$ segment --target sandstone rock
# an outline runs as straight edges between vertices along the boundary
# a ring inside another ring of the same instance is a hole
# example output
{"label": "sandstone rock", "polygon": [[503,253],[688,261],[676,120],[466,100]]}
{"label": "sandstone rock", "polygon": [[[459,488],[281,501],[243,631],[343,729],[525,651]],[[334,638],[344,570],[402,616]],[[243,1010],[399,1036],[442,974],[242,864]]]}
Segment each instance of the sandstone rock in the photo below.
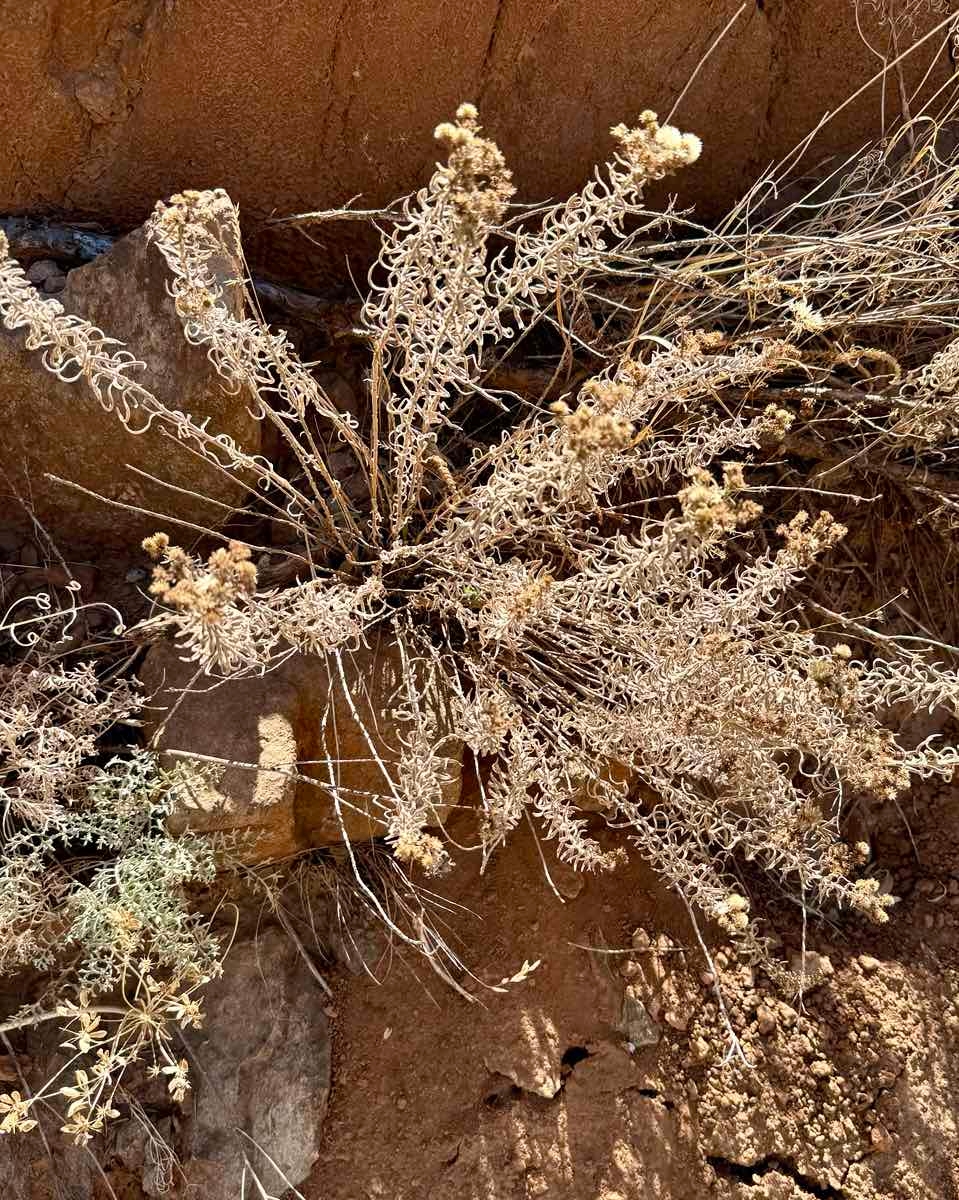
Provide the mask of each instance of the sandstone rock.
{"label": "sandstone rock", "polygon": [[[163,523],[156,518],[112,506],[43,478],[48,472],[112,499],[206,526],[223,523],[224,504],[239,504],[245,490],[241,481],[229,479],[156,428],[135,436],[113,414],[105,412],[83,384],[65,384],[43,368],[38,354],[24,349],[24,333],[1,331],[0,336],[0,438],[5,450],[4,468],[11,485],[25,498],[62,552],[91,545],[136,551],[138,541]],[[133,376],[169,406],[186,412],[255,453],[260,447],[260,425],[250,414],[242,395],[230,395],[203,350],[187,344],[167,289],[168,273],[165,262],[142,228],[115,243],[112,249],[85,266],[71,271],[58,299],[68,313],[78,314],[123,343],[146,365]],[[238,244],[213,263],[213,272],[237,316],[243,304],[239,290],[228,285],[244,272]],[[38,283],[61,285],[54,263],[36,263],[32,269]],[[16,504],[7,504],[4,521],[31,533],[35,529]],[[174,491],[132,473],[129,464],[195,495]]]}
{"label": "sandstone rock", "polygon": [[[282,278],[345,275],[370,246],[357,222],[329,223],[315,242],[260,217],[334,207],[361,193],[368,208],[423,185],[435,156],[430,132],[464,100],[477,100],[484,124],[501,143],[526,201],[565,196],[589,177],[594,163],[610,151],[609,127],[650,107],[667,114],[740,0],[594,0],[588,5],[544,5],[536,0],[480,0],[456,10],[430,0],[382,0],[372,5],[288,5],[278,23],[274,6],[243,0],[91,3],[87,0],[33,0],[29,21],[8,22],[0,95],[8,128],[17,130],[18,153],[0,159],[0,212],[58,209],[134,226],[159,197],[202,180],[227,187],[257,235],[250,240],[251,260]],[[677,110],[677,121],[702,137],[705,149],[700,163],[663,187],[698,205],[700,216],[715,216],[753,182],[758,166],[787,155],[828,110],[838,113],[816,138],[809,157],[818,162],[856,148],[877,131],[880,100],[878,85],[853,104],[841,104],[879,70],[871,46],[884,46],[889,34],[878,22],[882,6],[833,0],[750,3],[698,72]],[[943,85],[952,70],[938,38],[903,63],[906,95],[932,63],[931,88]],[[943,4],[911,5],[917,36],[942,19]]]}
{"label": "sandstone rock", "polygon": [[[231,831],[241,835],[240,854],[255,861],[288,855],[296,847],[295,824],[296,783],[288,773],[299,758],[295,725],[298,714],[298,691],[276,673],[224,685],[196,695],[180,695],[196,674],[195,665],[184,663],[172,645],[162,644],[152,649],[139,675],[147,693],[154,696],[148,714],[148,734],[162,729],[160,745],[247,764],[264,770],[232,767],[211,772],[209,785],[196,788],[189,808],[170,819],[176,832],[188,827],[204,832]],[[211,681],[199,679],[195,685],[206,690]],[[270,773],[270,768],[283,768],[284,773]]]}
{"label": "sandstone rock", "polygon": [[562,1086],[561,1052],[558,1033],[552,1021],[542,1010],[531,1008],[523,1011],[516,1026],[503,1028],[501,1040],[487,1048],[483,1058],[484,1065],[491,1072],[509,1079],[523,1091],[548,1099],[555,1097]]}
{"label": "sandstone rock", "polygon": [[[341,842],[368,839],[386,832],[377,806],[390,791],[376,757],[392,775],[400,756],[403,727],[389,719],[390,699],[398,681],[399,655],[386,645],[344,656],[344,671],[357,715],[369,734],[370,742],[355,718],[338,678],[321,657],[298,655],[265,676],[224,683],[210,690],[210,680],[197,679],[198,694],[181,694],[196,674],[195,665],[183,662],[176,647],[165,642],[152,648],[139,675],[146,691],[154,696],[149,711],[150,731],[159,733],[159,746],[249,764],[247,768],[229,767],[195,796],[192,806],[177,818],[177,824],[203,831],[231,830],[254,835],[241,852],[250,862],[282,857],[304,849]],[[460,792],[460,759],[447,760],[448,783],[436,822],[441,822]],[[332,766],[341,803],[342,824],[333,802],[326,757],[336,758]],[[324,710],[331,704],[324,744]]]}

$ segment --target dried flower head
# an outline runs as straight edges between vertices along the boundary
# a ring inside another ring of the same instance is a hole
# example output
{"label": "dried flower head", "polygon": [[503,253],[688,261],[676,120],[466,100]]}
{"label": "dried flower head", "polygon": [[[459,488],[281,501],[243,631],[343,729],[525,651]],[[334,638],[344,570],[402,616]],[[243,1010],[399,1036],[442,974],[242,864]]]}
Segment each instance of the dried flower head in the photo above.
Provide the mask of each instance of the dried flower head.
{"label": "dried flower head", "polygon": [[159,561],[154,568],[150,592],[175,612],[177,625],[186,646],[194,657],[227,670],[242,661],[244,654],[255,657],[255,652],[250,644],[250,633],[239,608],[256,590],[257,573],[247,546],[234,540],[212,552],[204,565],[173,544],[161,534],[145,540],[144,548]]}
{"label": "dried flower head", "polygon": [[656,112],[646,110],[640,114],[638,125],[632,129],[621,123],[611,129],[612,134],[619,144],[621,154],[637,176],[647,180],[657,180],[697,161],[702,151],[702,143],[695,134],[681,132],[672,125],[659,126]]}
{"label": "dried flower head", "polygon": [[573,457],[582,462],[601,452],[627,449],[634,436],[634,426],[630,420],[615,411],[628,389],[618,384],[594,385],[583,388],[579,405],[572,411],[564,401],[556,401],[550,407],[555,420],[564,432],[566,446]]}
{"label": "dried flower head", "polygon": [[515,191],[511,174],[497,145],[481,135],[477,109],[471,104],[461,104],[457,110],[455,123],[445,122],[437,126],[434,136],[447,152],[447,164],[439,168],[433,182],[433,189],[443,195],[453,211],[457,233],[464,243],[471,244],[481,239],[488,228],[501,220]]}
{"label": "dried flower head", "polygon": [[699,469],[693,472],[692,482],[680,491],[679,496],[686,527],[701,537],[717,536],[751,524],[761,515],[761,507],[753,501],[736,499],[736,494],[746,486],[741,463],[729,463],[723,467],[724,482],[720,485],[707,470]]}

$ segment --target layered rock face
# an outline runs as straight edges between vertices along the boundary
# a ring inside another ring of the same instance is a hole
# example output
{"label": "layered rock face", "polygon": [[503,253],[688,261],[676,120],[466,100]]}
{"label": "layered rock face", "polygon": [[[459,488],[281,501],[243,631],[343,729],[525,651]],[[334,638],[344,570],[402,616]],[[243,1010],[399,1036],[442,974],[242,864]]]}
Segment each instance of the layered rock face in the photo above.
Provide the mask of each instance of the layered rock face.
{"label": "layered rock face", "polygon": [[[297,653],[265,675],[218,683],[197,675],[196,664],[185,662],[175,645],[163,642],[150,649],[139,675],[149,696],[147,731],[161,750],[199,755],[217,769],[173,818],[177,827],[206,832],[230,831],[242,836],[235,852],[248,863],[283,858],[311,848],[382,836],[403,748],[412,728],[392,713],[401,667],[398,651],[387,642],[344,655],[342,679],[331,659]],[[442,823],[460,796],[462,743],[448,740],[443,796],[430,824]]]}
{"label": "layered rock face", "polygon": [[[96,217],[125,229],[141,223],[156,199],[187,187],[223,186],[241,206],[252,263],[286,279],[346,278],[345,254],[370,250],[355,222],[324,228],[320,246],[261,222],[264,217],[338,206],[361,194],[365,205],[380,204],[423,184],[436,156],[430,131],[464,100],[473,100],[513,165],[523,200],[563,196],[578,186],[610,149],[609,126],[649,108],[668,114],[704,139],[703,159],[674,186],[703,216],[714,216],[735,200],[763,167],[789,152],[828,111],[840,110],[817,138],[811,160],[854,149],[875,132],[878,87],[846,106],[845,100],[892,58],[890,31],[876,16],[885,5],[847,0],[714,0],[591,0],[590,4],[503,0],[355,0],[326,4],[276,5],[237,0],[36,0],[27,19],[8,19],[0,91],[8,131],[17,149],[0,160],[0,212],[49,212]],[[903,65],[906,92],[936,54],[933,76],[945,78],[952,66],[934,38]],[[899,48],[943,18],[943,4],[913,4],[912,28],[898,30]],[[740,6],[742,11],[680,99],[696,68]],[[886,117],[898,112],[897,87],[887,84]]]}

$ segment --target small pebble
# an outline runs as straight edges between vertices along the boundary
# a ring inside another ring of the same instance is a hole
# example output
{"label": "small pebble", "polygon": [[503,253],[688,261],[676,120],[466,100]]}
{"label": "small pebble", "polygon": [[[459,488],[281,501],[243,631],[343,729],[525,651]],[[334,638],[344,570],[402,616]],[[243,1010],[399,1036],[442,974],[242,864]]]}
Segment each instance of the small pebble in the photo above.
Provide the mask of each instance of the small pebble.
{"label": "small pebble", "polygon": [[872,1127],[870,1134],[870,1141],[874,1150],[878,1153],[882,1153],[892,1149],[894,1144],[891,1135],[882,1124],[878,1123]]}
{"label": "small pebble", "polygon": [[685,1033],[688,1027],[689,1018],[669,1008],[663,1015],[665,1022],[678,1032]]}
{"label": "small pebble", "polygon": [[32,263],[26,271],[26,275],[30,282],[39,287],[50,277],[62,274],[61,269],[57,263],[50,259],[42,259]]}
{"label": "small pebble", "polygon": [[874,957],[867,955],[862,955],[859,959],[860,966],[864,972],[872,973],[878,970],[881,965],[880,961]]}

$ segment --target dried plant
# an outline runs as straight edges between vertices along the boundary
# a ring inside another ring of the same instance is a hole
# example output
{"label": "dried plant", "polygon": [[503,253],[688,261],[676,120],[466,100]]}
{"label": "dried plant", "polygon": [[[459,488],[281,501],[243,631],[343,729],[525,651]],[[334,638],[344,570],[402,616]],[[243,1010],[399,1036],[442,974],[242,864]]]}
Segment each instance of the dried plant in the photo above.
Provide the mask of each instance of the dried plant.
{"label": "dried plant", "polygon": [[[894,804],[916,776],[953,773],[954,747],[905,741],[890,715],[895,703],[957,712],[954,648],[928,636],[901,636],[813,599],[829,559],[842,554],[857,484],[894,479],[917,503],[938,512],[959,489],[942,470],[955,435],[955,230],[959,164],[942,134],[952,101],[834,171],[799,201],[764,208],[765,178],[714,232],[644,205],[644,188],[698,159],[700,142],[644,112],[635,128],[616,127],[614,158],[566,203],[511,215],[512,176],[469,104],[436,131],[447,160],[386,226],[360,329],[369,344],[369,408],[360,419],[336,409],[282,333],[231,316],[207,266],[235,213],[220,193],[186,193],[158,206],[149,229],[167,262],[184,333],[283,435],[290,470],[241,454],[129,386],[130,358],[48,302],[29,297],[9,260],[0,271],[0,315],[48,351],[48,366],[169,422],[201,453],[258,483],[258,510],[294,532],[303,578],[284,589],[260,588],[247,548],[234,542],[202,561],[159,535],[146,543],[156,560],[154,594],[165,607],[141,632],[173,630],[197,668],[221,676],[264,670],[295,651],[324,655],[356,715],[340,655],[375,632],[397,644],[405,669],[392,709],[409,733],[378,798],[397,859],[431,873],[449,868],[442,839],[430,829],[452,740],[476,757],[478,835],[486,857],[529,815],[568,861],[585,870],[613,870],[634,847],[678,890],[755,953],[763,949],[737,870],[752,861],[805,903],[843,905],[882,922],[892,901],[863,869],[870,849],[842,840],[842,817],[853,803]],[[578,354],[592,365],[590,381],[559,399],[497,390],[495,369],[521,339],[539,338],[562,371]],[[345,448],[365,484],[347,493],[333,464]],[[327,791],[338,812],[342,802],[331,762]],[[442,695],[450,722],[436,722],[433,696]],[[781,485],[784,462],[800,482]]]}
{"label": "dried plant", "polygon": [[113,1105],[123,1077],[135,1064],[147,1063],[147,1075],[164,1078],[173,1101],[182,1102],[190,1089],[188,1060],[174,1056],[172,1045],[174,1030],[202,1026],[203,1013],[195,993],[220,970],[216,963],[207,974],[192,969],[160,979],[154,977],[155,962],[147,956],[123,963],[123,1004],[99,1003],[91,993],[82,989],[74,1000],[63,999],[51,1010],[28,1009],[0,1025],[4,1033],[49,1021],[58,1021],[67,1039],[60,1046],[70,1052],[65,1064],[28,1098],[18,1091],[0,1094],[0,1133],[28,1132],[38,1124],[33,1113],[60,1096],[66,1119],[60,1130],[81,1146],[103,1130],[107,1122],[121,1115]]}
{"label": "dried plant", "polygon": [[3,810],[0,880],[0,976],[18,976],[38,997],[14,1016],[0,1018],[3,1033],[55,1020],[61,1023],[71,1053],[65,1065],[28,1099],[18,1092],[0,1094],[0,1132],[28,1131],[37,1123],[31,1112],[57,1095],[64,1101],[64,1131],[82,1143],[118,1113],[111,1104],[125,1070],[148,1054],[156,1070],[170,1075],[171,1092],[180,1097],[187,1086],[185,1068],[169,1050],[171,1026],[201,1018],[194,992],[219,966],[220,948],[204,919],[190,910],[189,886],[213,879],[215,864],[212,843],[193,834],[173,838],[164,822],[196,780],[192,767],[160,768],[155,755],[137,749],[105,756],[101,740],[119,725],[132,721],[142,702],[132,682],[114,668],[78,654],[61,634],[77,619],[76,601],[62,611],[42,593],[38,617],[21,601],[6,612],[0,627],[21,654],[0,668],[0,800]]}

